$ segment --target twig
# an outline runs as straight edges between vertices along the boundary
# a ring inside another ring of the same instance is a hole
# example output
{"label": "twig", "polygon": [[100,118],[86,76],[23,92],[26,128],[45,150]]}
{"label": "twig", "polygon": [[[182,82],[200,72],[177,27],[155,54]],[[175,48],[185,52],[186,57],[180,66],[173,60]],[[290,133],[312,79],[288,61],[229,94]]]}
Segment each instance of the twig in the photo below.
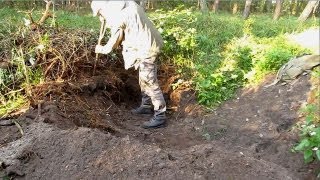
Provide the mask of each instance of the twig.
{"label": "twig", "polygon": [[40,119],[41,113],[41,103],[40,103],[36,106],[38,106],[37,116],[36,117],[36,121],[39,117]]}
{"label": "twig", "polygon": [[[103,92],[103,94],[105,94],[116,108],[117,108],[118,111],[121,112],[121,110],[114,102],[111,98],[109,94],[107,92]],[[125,120],[123,116],[121,119],[122,121]],[[107,109],[109,110],[109,109],[111,106]]]}
{"label": "twig", "polygon": [[8,92],[9,93],[3,94],[6,96],[10,94],[12,94],[23,91],[24,90],[26,89],[23,88],[21,89],[20,89]]}
{"label": "twig", "polygon": [[107,92],[103,92],[103,94],[107,96],[114,106],[120,111],[121,111],[121,110],[114,102],[110,96]]}
{"label": "twig", "polygon": [[78,96],[74,95],[74,96],[77,101],[79,105],[85,105],[90,111],[91,108],[87,103],[81,100]]}
{"label": "twig", "polygon": [[22,136],[24,135],[24,132],[21,126],[16,120],[12,120],[13,122],[19,130]]}
{"label": "twig", "polygon": [[29,11],[17,11],[20,13],[21,12],[27,14],[30,20],[31,25],[32,24],[35,24],[34,20],[32,16],[32,15],[34,8],[33,8]]}
{"label": "twig", "polygon": [[[101,42],[105,34],[107,26],[106,27],[106,22],[104,18],[103,18],[99,21],[101,21],[100,34],[99,33],[98,45],[101,45]],[[94,64],[93,75],[95,75],[96,69],[96,65],[99,58],[99,53],[97,53],[96,56]]]}

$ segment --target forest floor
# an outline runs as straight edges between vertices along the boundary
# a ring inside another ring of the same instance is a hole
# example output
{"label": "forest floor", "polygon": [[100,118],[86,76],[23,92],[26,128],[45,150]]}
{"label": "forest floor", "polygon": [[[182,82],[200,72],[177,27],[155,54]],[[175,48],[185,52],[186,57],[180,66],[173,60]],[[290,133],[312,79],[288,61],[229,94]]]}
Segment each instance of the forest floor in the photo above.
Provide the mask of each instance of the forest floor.
{"label": "forest floor", "polygon": [[[295,124],[302,118],[299,114],[299,108],[306,103],[308,93],[310,89],[309,75],[300,77],[295,83],[284,85],[279,84],[268,88],[263,87],[273,81],[274,76],[270,75],[258,88],[244,88],[239,90],[235,98],[225,102],[211,112],[205,111],[196,104],[194,93],[189,89],[165,90],[169,110],[167,126],[159,129],[147,130],[139,126],[151,116],[136,116],[131,114],[129,110],[139,105],[139,89],[136,71],[119,70],[114,67],[108,69],[117,73],[115,77],[107,76],[108,72],[100,71],[99,75],[89,78],[84,78],[72,86],[80,87],[81,92],[72,93],[67,86],[60,92],[48,97],[39,105],[28,110],[15,119],[20,124],[24,133],[23,137],[16,126],[0,126],[0,177],[18,179],[260,179],[315,179],[320,170],[320,163],[305,164],[302,154],[290,152],[292,148],[298,141],[298,132],[295,128]],[[110,84],[117,84],[117,79],[124,82],[118,92],[114,94],[114,89],[110,90]],[[171,78],[165,75],[160,78],[164,90]]]}

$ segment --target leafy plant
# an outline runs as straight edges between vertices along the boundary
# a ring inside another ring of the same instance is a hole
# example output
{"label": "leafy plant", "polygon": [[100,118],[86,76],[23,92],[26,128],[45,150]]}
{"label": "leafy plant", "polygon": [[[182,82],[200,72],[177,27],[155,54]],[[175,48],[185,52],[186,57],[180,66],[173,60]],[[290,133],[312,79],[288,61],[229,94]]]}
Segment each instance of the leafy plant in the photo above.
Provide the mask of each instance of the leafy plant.
{"label": "leafy plant", "polygon": [[180,8],[169,11],[158,10],[150,15],[165,39],[165,46],[163,50],[162,62],[174,64],[178,73],[183,75],[187,79],[191,79],[196,90],[199,103],[209,107],[216,105],[225,100],[232,97],[238,88],[249,84],[252,85],[259,84],[266,74],[276,71],[292,57],[301,55],[309,51],[287,42],[285,33],[290,33],[294,31],[300,31],[313,25],[313,23],[299,24],[295,22],[292,18],[275,22],[269,17],[263,15],[257,16],[244,20],[239,17],[226,14],[203,14],[187,9]]}
{"label": "leafy plant", "polygon": [[[211,107],[233,96],[238,88],[250,84],[257,84],[267,74],[275,71],[283,64],[291,58],[309,52],[303,49],[287,42],[284,33],[299,32],[311,26],[315,26],[314,21],[307,21],[302,24],[297,23],[295,18],[291,17],[284,17],[276,22],[266,15],[252,15],[249,19],[245,20],[238,16],[222,13],[217,14],[213,13],[209,13],[203,14],[191,8],[187,8],[183,6],[179,6],[171,10],[165,10],[159,9],[154,12],[149,13],[149,16],[154,23],[164,39],[163,53],[160,57],[161,62],[169,65],[175,67],[176,73],[180,74],[182,79],[192,82],[192,86],[197,92],[198,101],[205,106]],[[92,17],[90,13],[80,16],[74,13],[60,11],[56,11],[58,26],[62,26],[74,29],[90,29],[97,33],[99,29],[99,23],[97,18]],[[0,9],[0,14],[3,19],[10,19],[9,22],[17,22],[21,13],[17,15],[14,10],[6,9]],[[37,48],[45,50],[48,39],[44,36]],[[5,75],[11,72],[0,72],[0,77],[7,79],[1,82],[9,82],[12,77]],[[2,36],[1,35],[5,28],[0,28],[0,38],[3,42],[8,33]],[[32,56],[32,49],[24,55],[28,61]],[[28,71],[23,72],[29,72],[29,76],[34,79],[32,74]]]}
{"label": "leafy plant", "polygon": [[[313,72],[312,75],[311,82],[312,80],[312,85],[313,87],[309,97],[309,103],[306,107],[302,109],[302,112],[305,116],[305,120],[302,125],[298,125],[300,132],[301,139],[299,144],[295,146],[293,150],[296,151],[303,152],[305,162],[310,162],[316,159],[320,162],[320,105],[319,99],[320,95],[320,84],[318,80],[319,80],[320,76],[320,70],[319,68]],[[315,95],[314,97],[312,96]]]}
{"label": "leafy plant", "polygon": [[302,139],[298,145],[294,147],[294,150],[303,152],[304,156],[304,159],[307,163],[312,161],[317,158],[320,162],[320,129],[319,125],[314,122],[318,120],[319,120],[319,107],[318,107],[314,105],[307,105],[307,106],[304,110],[307,115],[306,116],[305,122],[299,127],[301,132],[300,134]]}

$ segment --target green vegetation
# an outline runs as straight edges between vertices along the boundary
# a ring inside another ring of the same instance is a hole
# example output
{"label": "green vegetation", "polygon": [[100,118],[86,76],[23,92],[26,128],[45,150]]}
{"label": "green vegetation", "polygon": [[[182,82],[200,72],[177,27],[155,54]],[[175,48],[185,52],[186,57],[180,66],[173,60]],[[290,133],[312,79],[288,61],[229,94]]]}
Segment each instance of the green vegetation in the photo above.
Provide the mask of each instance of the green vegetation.
{"label": "green vegetation", "polygon": [[239,17],[228,14],[205,14],[194,12],[191,9],[179,8],[174,10],[166,12],[159,10],[150,14],[153,20],[161,31],[165,41],[164,54],[163,61],[175,64],[178,73],[182,73],[184,80],[190,80],[197,91],[198,99],[200,103],[209,107],[217,104],[233,96],[237,89],[247,84],[257,84],[267,73],[274,72],[292,57],[301,55],[310,51],[286,42],[285,33],[299,32],[310,27],[318,25],[316,21],[309,21],[303,24],[298,23],[295,18],[290,17],[282,19],[278,21],[273,21],[270,17],[262,15],[254,16],[246,20]]}
{"label": "green vegetation", "polygon": [[[43,62],[39,65],[36,64],[36,60],[41,54],[45,54],[50,50],[49,46],[52,46],[53,40],[49,34],[55,35],[52,33],[37,33],[35,34],[24,25],[27,24],[29,19],[25,13],[13,9],[3,8],[0,12],[1,17],[3,17],[0,21],[0,57],[1,61],[0,76],[0,103],[0,118],[7,116],[14,111],[27,104],[30,99],[32,86],[40,84],[45,81],[44,72],[48,72],[48,70],[41,69],[43,65],[48,64]],[[49,28],[55,23],[64,28],[75,29],[71,32],[77,36],[76,38],[71,35],[63,34],[65,36],[69,36],[71,40],[65,40],[66,44],[71,41],[77,44],[81,41],[88,41],[89,44],[92,44],[89,37],[81,39],[75,39],[78,37],[82,37],[84,33],[77,34],[76,29],[80,28],[85,30],[83,31],[94,29],[90,34],[96,35],[99,30],[99,20],[95,19],[88,15],[82,16],[77,15],[60,11],[56,12],[56,16],[62,17],[54,20],[52,19],[47,21],[45,26],[50,31],[54,30]],[[35,21],[39,19],[41,14],[41,11],[33,11],[33,18]],[[78,47],[69,47],[72,49],[76,49]],[[55,62],[49,62],[54,66]],[[50,52],[46,55],[50,56]],[[59,53],[59,50],[54,53]]]}
{"label": "green vegetation", "polygon": [[[248,20],[243,20],[240,16],[236,16],[222,13],[218,14],[210,13],[204,14],[181,6],[176,9],[169,11],[157,10],[149,14],[166,41],[163,49],[163,53],[160,58],[162,63],[174,64],[177,73],[181,74],[181,79],[185,81],[190,82],[196,91],[199,103],[209,107],[216,105],[227,99],[232,97],[238,88],[250,84],[250,85],[257,84],[268,73],[275,71],[291,57],[300,55],[309,52],[307,50],[287,42],[285,37],[285,33],[299,32],[310,27],[318,25],[316,19],[307,21],[302,24],[297,22],[295,17],[282,18],[278,21],[273,21],[270,16],[260,15],[252,15]],[[34,53],[34,49],[31,48],[27,54],[22,53],[17,46],[16,48],[13,42],[8,42],[6,37],[15,34],[19,33],[23,36],[23,19],[26,15],[22,12],[18,13],[12,9],[4,8],[0,10],[1,17],[0,40],[3,48],[5,52],[10,53],[12,63],[18,67],[17,71],[11,72],[7,69],[0,69],[0,91],[8,93],[8,89],[17,90],[29,86],[35,83],[40,82],[43,78],[40,71],[30,70],[29,66],[25,66],[26,57],[30,61],[30,54]],[[99,30],[99,23],[98,18],[92,17],[90,13],[81,16],[73,13],[61,11],[56,11],[56,21],[58,26],[71,29],[81,29],[90,30],[96,34]],[[6,97],[1,97],[2,107],[17,107],[7,103],[16,101],[19,102],[23,91],[18,91]],[[32,12],[37,20],[41,13],[38,11]],[[24,87],[13,87],[19,84]]]}
{"label": "green vegetation", "polygon": [[[12,111],[19,108],[26,102],[23,97],[20,90],[14,91],[10,93],[9,92],[14,89],[16,90],[20,88],[15,88],[16,83],[18,80],[18,76],[22,77],[21,73],[15,74],[9,69],[0,68],[0,103],[1,101],[0,110],[0,117],[8,115]],[[16,11],[12,9],[1,9],[0,12],[1,19],[0,20],[0,45],[1,43],[0,50],[0,59],[4,55],[11,55],[11,50],[14,44],[8,36],[13,35],[17,29],[23,17],[16,13]]]}
{"label": "green vegetation", "polygon": [[309,99],[309,103],[306,107],[302,109],[302,112],[305,116],[305,121],[301,124],[298,127],[300,131],[300,133],[301,139],[299,144],[295,147],[294,146],[294,151],[298,151],[303,152],[304,156],[304,160],[307,162],[310,162],[316,159],[320,162],[320,108],[320,104],[319,100],[320,96],[320,84],[319,80],[320,76],[320,69],[318,68],[313,74],[313,91],[311,91]]}
{"label": "green vegetation", "polygon": [[56,21],[57,21],[58,26],[65,27],[63,28],[78,29],[84,29],[88,30],[99,31],[100,26],[100,22],[98,18],[96,18],[92,17],[92,14],[88,14],[80,15],[70,12],[66,11],[57,11],[56,14],[57,18],[58,17]]}

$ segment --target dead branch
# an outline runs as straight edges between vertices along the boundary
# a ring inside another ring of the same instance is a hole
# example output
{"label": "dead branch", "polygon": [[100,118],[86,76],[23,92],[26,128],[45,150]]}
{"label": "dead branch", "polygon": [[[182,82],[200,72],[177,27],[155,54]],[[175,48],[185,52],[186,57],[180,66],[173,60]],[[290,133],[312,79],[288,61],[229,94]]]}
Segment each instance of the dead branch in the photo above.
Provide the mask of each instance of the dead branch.
{"label": "dead branch", "polygon": [[29,17],[30,23],[30,24],[34,24],[35,22],[32,16],[32,15],[34,8],[30,9],[32,10],[26,11],[19,11],[17,12],[21,13],[19,12],[24,13]]}
{"label": "dead branch", "polygon": [[46,3],[46,8],[42,16],[38,21],[37,23],[38,25],[42,25],[49,17],[53,17],[51,12],[50,11],[50,7],[52,3],[52,1],[45,1]]}
{"label": "dead branch", "polygon": [[19,130],[20,133],[23,137],[24,133],[24,132],[21,126],[16,120],[12,120],[13,122]]}
{"label": "dead branch", "polygon": [[45,0],[46,4],[46,6],[45,10],[42,14],[41,18],[36,22],[33,18],[33,16],[32,16],[34,8],[30,9],[32,10],[26,11],[17,11],[20,12],[25,13],[30,21],[29,27],[30,25],[31,30],[35,30],[39,28],[48,18],[52,18],[53,16],[53,15],[50,11],[50,6],[51,6],[53,2],[50,0],[51,1]]}

